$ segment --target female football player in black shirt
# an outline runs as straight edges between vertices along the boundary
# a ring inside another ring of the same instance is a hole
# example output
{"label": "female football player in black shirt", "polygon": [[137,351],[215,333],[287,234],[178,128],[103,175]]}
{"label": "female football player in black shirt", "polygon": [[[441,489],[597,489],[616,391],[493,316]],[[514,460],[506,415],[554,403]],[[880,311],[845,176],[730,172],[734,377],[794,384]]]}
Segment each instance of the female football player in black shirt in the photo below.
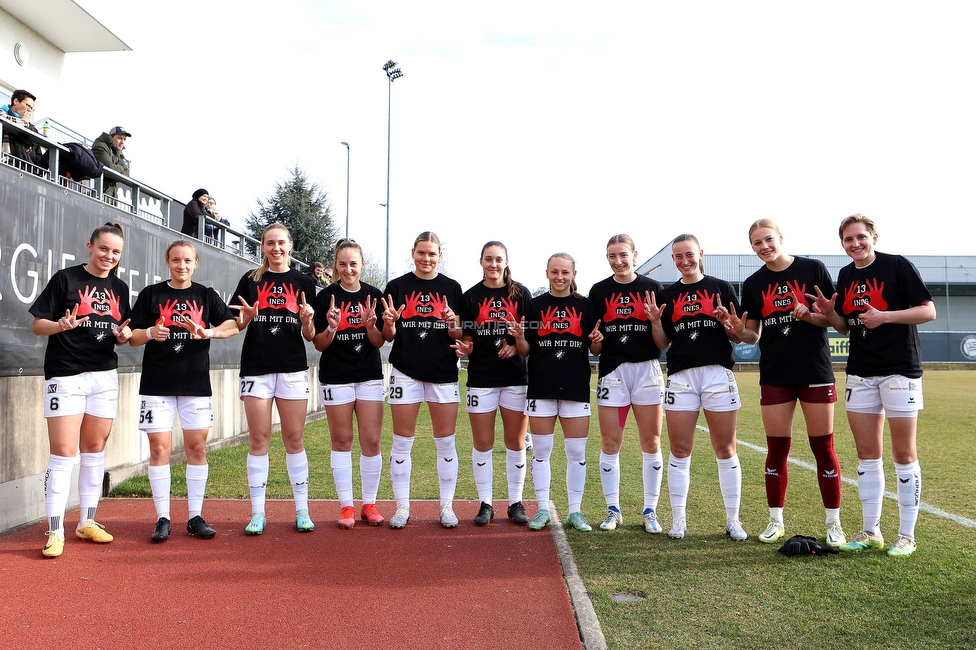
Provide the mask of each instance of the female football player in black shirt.
{"label": "female football player in black shirt", "polygon": [[166,261],[171,276],[169,280],[145,287],[137,298],[132,317],[133,334],[130,345],[145,347],[140,388],[140,415],[139,428],[147,433],[150,445],[149,479],[158,521],[150,539],[158,543],[168,539],[170,532],[170,506],[172,431],[178,413],[183,432],[184,450],[187,458],[186,479],[188,502],[188,534],[208,539],[217,534],[201,516],[209,469],[206,457],[206,440],[213,423],[209,359],[210,339],[222,339],[236,335],[239,331],[233,315],[214,289],[191,281],[200,260],[195,245],[180,239],[167,248]]}
{"label": "female football player in black shirt", "polygon": [[440,239],[430,231],[418,235],[411,253],[416,269],[388,283],[381,301],[383,308],[383,333],[385,340],[393,342],[390,358],[392,366],[389,395],[394,430],[390,470],[397,510],[390,521],[391,528],[403,528],[409,520],[411,454],[421,402],[427,402],[430,413],[436,451],[440,490],[440,523],[446,528],[454,528],[459,521],[452,508],[458,472],[455,431],[459,400],[457,342],[463,336],[459,318],[454,311],[462,302],[462,290],[457,282],[436,272],[442,253]]}
{"label": "female football player in black shirt", "polygon": [[466,391],[466,405],[471,424],[473,439],[472,467],[481,505],[473,523],[486,526],[494,517],[492,502],[492,450],[495,440],[496,412],[500,411],[503,425],[509,500],[508,517],[519,525],[529,522],[522,503],[526,461],[525,440],[527,418],[524,412],[527,379],[525,359],[519,354],[508,332],[507,322],[521,320],[531,295],[526,287],[514,281],[509,267],[507,249],[502,242],[490,241],[483,246],[480,262],[485,278],[465,292],[461,308],[464,335],[458,354],[468,356]]}
{"label": "female football player in black shirt", "polygon": [[69,495],[69,485],[75,456],[80,449],[81,463],[78,479],[80,518],[75,537],[101,543],[111,542],[113,538],[94,518],[102,488],[104,472],[104,448],[118,412],[118,358],[114,346],[125,344],[131,338],[129,294],[128,286],[116,276],[124,242],[121,224],[110,222],[94,230],[87,245],[89,262],[57,271],[29,309],[34,318],[32,330],[36,335],[49,337],[44,362],[46,385],[44,408],[49,434],[50,454],[45,480],[45,497],[49,528],[42,554],[46,557],[61,556],[64,544],[64,516]]}

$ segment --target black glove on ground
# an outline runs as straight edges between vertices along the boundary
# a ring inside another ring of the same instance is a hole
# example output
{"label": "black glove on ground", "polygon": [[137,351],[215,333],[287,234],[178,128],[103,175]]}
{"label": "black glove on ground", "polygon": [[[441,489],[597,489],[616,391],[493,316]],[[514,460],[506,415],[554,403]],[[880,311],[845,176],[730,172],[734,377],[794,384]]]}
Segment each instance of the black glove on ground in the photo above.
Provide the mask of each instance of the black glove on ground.
{"label": "black glove on ground", "polygon": [[787,540],[782,547],[779,548],[779,553],[789,557],[800,555],[816,555],[837,554],[837,550],[828,546],[821,546],[814,537],[795,535]]}

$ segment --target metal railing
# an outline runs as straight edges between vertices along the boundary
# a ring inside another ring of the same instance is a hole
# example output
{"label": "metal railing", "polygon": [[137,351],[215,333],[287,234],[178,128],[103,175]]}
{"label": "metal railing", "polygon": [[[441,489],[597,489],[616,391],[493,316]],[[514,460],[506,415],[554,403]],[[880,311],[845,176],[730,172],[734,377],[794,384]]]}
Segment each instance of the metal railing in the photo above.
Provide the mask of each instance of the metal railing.
{"label": "metal railing", "polygon": [[[47,150],[50,163],[46,169],[16,157],[5,150],[0,157],[0,163],[36,176],[94,200],[99,201],[155,224],[177,230],[181,229],[171,222],[172,209],[185,204],[144,183],[105,167],[100,177],[79,181],[60,174],[61,160],[70,153],[64,142],[76,142],[90,148],[93,141],[48,117],[49,128],[47,137],[29,130],[20,124],[0,119],[4,133],[29,138],[34,144]],[[208,216],[204,216],[197,224],[197,239],[209,245],[255,263],[261,263],[261,241]],[[106,179],[115,183],[115,196],[105,194]],[[293,258],[293,265],[301,271],[309,265]]]}
{"label": "metal railing", "polygon": [[81,144],[87,148],[92,148],[94,141],[61,123],[53,118],[49,116],[34,123],[35,126],[42,125],[46,123],[49,125],[49,131],[47,135],[48,140],[63,144],[67,142],[75,142]]}

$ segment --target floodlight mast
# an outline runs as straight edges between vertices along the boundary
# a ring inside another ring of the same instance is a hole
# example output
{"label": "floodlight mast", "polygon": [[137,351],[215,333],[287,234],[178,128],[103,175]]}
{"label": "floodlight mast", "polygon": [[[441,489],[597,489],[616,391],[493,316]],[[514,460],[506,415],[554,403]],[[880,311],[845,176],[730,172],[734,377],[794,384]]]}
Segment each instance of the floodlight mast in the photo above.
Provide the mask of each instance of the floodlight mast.
{"label": "floodlight mast", "polygon": [[382,66],[388,78],[388,144],[387,167],[386,202],[384,206],[386,209],[386,239],[385,266],[386,282],[389,282],[390,277],[389,255],[390,233],[390,218],[389,214],[390,188],[391,116],[392,82],[404,75],[397,64],[392,59]]}

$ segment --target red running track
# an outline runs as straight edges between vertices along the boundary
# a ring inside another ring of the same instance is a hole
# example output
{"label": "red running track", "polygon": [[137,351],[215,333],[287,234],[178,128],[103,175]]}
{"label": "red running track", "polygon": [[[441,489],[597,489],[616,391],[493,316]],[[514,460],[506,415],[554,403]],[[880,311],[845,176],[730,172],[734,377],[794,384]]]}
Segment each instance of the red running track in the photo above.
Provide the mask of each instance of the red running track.
{"label": "red running track", "polygon": [[[505,502],[496,502],[498,515],[487,528],[472,525],[478,502],[454,502],[461,524],[450,531],[439,526],[437,502],[413,501],[409,526],[400,531],[358,523],[352,530],[337,529],[338,504],[312,501],[310,511],[317,529],[309,534],[296,532],[292,501],[268,501],[268,525],[261,537],[242,534],[250,515],[249,501],[206,500],[203,517],[219,532],[211,541],[192,538],[185,534],[186,501],[173,501],[173,535],[162,545],[149,542],[156,518],[151,500],[102,499],[97,518],[116,539],[104,546],[74,538],[77,513],[69,513],[64,554],[56,559],[42,558],[46,522],[0,536],[0,598],[3,624],[0,647],[167,648],[482,648],[583,648],[551,534],[513,525],[505,516]],[[381,515],[392,516],[393,504],[379,503]]]}

